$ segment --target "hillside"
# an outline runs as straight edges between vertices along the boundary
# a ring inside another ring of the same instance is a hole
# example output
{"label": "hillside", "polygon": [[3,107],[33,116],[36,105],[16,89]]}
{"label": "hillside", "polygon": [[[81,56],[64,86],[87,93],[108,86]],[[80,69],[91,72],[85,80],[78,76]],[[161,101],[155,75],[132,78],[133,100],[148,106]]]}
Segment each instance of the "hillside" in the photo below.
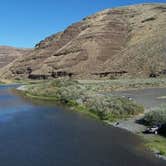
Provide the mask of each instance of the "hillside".
{"label": "hillside", "polygon": [[12,47],[6,46],[0,46],[0,68],[1,68],[9,64],[15,60],[16,59],[21,57],[30,51],[27,49],[20,49]]}
{"label": "hillside", "polygon": [[103,11],[83,19],[83,20],[70,26],[64,31],[48,37],[36,45],[35,49],[25,57],[20,58],[9,65],[2,69],[0,73],[2,78],[18,78],[45,79],[49,77],[60,77],[65,76],[81,78],[97,78],[136,77],[144,77],[164,75],[166,74],[166,4],[144,4],[140,5],[132,6],[110,9],[107,9]]}

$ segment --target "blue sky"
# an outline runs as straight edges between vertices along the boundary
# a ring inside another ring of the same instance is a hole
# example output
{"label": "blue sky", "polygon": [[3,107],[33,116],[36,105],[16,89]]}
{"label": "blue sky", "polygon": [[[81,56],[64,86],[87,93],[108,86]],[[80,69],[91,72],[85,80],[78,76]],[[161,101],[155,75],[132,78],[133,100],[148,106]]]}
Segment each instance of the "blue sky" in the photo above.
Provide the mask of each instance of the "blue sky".
{"label": "blue sky", "polygon": [[52,34],[65,29],[70,24],[78,21],[87,16],[103,9],[112,7],[125,5],[142,3],[155,2],[166,3],[166,0],[154,0],[156,1],[150,0],[58,0],[1,0],[0,11],[0,45],[8,45],[18,47],[32,47],[38,42],[48,36]]}

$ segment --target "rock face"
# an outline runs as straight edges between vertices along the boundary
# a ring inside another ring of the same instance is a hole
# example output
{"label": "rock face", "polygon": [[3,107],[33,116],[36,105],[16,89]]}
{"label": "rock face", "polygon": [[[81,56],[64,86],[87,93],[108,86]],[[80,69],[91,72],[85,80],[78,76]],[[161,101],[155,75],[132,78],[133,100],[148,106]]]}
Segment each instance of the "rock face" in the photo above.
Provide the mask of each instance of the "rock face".
{"label": "rock face", "polygon": [[36,79],[46,79],[50,77],[55,78],[69,76],[67,77],[88,78],[105,77],[109,78],[122,77],[155,77],[159,75],[166,75],[166,4],[144,4],[140,5],[110,9],[108,9],[93,15],[86,18],[81,21],[70,26],[64,31],[51,36],[37,44],[34,50],[27,55],[26,57],[20,58],[4,69],[1,70],[1,77],[16,77]]}

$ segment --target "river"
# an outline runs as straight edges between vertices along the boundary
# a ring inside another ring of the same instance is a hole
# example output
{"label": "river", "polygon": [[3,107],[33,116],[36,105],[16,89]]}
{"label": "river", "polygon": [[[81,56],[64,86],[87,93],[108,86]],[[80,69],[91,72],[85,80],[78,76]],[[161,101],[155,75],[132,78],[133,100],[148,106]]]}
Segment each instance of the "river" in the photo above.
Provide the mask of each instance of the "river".
{"label": "river", "polygon": [[153,166],[165,166],[166,162],[155,158],[153,154],[145,150],[141,142],[140,138],[130,133],[120,129],[108,126],[97,120],[77,112],[70,111],[64,107],[58,106],[54,103],[26,99],[16,94],[11,90],[14,86],[0,86],[0,165],[5,166],[80,166]]}

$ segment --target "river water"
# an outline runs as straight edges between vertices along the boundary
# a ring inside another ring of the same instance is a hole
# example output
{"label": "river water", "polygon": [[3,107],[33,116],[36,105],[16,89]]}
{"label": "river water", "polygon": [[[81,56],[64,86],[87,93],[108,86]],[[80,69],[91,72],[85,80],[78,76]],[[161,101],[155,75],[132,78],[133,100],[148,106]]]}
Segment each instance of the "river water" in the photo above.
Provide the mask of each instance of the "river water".
{"label": "river water", "polygon": [[111,127],[104,124],[99,121],[85,115],[67,110],[67,109],[52,103],[34,100],[36,101],[29,100],[17,95],[11,90],[14,86],[0,86],[0,165],[3,166],[134,166],[166,166],[166,162],[156,158],[149,152],[144,149],[140,139],[136,136],[123,130]]}

